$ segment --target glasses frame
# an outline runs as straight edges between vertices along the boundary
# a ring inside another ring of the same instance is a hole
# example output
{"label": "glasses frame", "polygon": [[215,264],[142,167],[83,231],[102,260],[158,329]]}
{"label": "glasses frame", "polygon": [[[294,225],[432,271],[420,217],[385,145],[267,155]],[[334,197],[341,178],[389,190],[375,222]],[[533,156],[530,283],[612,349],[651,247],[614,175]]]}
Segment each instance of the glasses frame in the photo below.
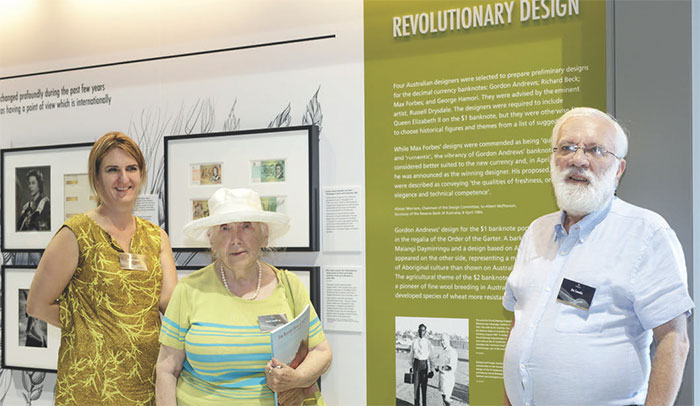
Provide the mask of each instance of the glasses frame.
{"label": "glasses frame", "polygon": [[[585,156],[596,159],[602,158],[605,154],[609,154],[619,160],[624,158],[617,155],[603,147],[598,145],[591,147],[584,147],[574,144],[566,144],[559,147],[552,147],[552,151],[556,154],[558,153],[563,156],[561,150],[565,149],[562,147],[574,148],[570,155],[573,156],[579,151],[577,150],[582,150]],[[602,149],[604,155],[596,156],[592,151],[593,148],[597,148]]]}

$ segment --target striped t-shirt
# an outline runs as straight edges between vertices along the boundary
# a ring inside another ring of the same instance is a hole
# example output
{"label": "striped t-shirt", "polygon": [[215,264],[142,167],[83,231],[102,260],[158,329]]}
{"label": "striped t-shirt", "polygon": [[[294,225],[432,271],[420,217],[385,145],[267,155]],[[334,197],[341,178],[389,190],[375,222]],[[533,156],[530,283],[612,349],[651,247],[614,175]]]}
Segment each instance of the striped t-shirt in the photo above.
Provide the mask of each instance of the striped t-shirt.
{"label": "striped t-shirt", "polygon": [[[217,276],[215,268],[212,264],[178,281],[163,320],[160,336],[161,344],[186,351],[186,355],[177,386],[178,405],[227,405],[234,401],[241,405],[274,405],[274,395],[266,385],[264,369],[271,356],[270,334],[261,332],[258,323],[258,315],[285,313],[289,321],[294,318],[285,293],[282,277],[272,295],[262,300],[250,301],[236,296],[227,291]],[[310,303],[308,293],[304,285],[293,273],[275,270],[287,274],[292,293],[300,312],[306,303]],[[326,339],[317,314],[311,305],[309,336],[309,348],[314,347]]]}

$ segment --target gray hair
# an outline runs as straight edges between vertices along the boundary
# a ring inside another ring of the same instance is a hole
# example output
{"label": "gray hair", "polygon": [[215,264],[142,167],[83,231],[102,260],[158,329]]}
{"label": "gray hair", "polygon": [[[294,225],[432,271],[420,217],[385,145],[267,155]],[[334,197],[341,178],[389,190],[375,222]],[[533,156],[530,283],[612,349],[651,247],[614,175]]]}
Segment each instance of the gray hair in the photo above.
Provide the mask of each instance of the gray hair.
{"label": "gray hair", "polygon": [[599,117],[605,120],[613,126],[615,130],[615,137],[614,141],[615,147],[615,154],[619,157],[623,158],[626,157],[628,150],[628,137],[626,132],[614,117],[597,109],[589,107],[575,107],[565,113],[556,121],[552,131],[551,142],[553,147],[555,147],[558,139],[558,134],[563,124],[569,119],[575,117]]}

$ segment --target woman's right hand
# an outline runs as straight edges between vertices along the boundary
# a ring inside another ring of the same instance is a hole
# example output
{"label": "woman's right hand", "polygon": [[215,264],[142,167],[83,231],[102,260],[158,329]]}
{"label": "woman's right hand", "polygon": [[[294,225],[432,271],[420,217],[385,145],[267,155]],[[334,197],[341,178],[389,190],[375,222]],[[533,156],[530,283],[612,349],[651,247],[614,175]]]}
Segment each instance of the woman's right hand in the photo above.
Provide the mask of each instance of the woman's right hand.
{"label": "woman's right hand", "polygon": [[281,362],[273,358],[265,367],[266,375],[266,384],[273,392],[282,393],[294,389],[297,385],[297,374],[296,370]]}

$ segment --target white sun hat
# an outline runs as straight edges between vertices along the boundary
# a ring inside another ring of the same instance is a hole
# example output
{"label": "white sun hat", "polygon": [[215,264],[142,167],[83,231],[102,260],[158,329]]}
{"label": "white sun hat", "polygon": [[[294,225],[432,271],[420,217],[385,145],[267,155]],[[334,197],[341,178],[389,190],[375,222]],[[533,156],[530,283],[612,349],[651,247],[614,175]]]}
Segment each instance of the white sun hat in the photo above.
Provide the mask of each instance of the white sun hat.
{"label": "white sun hat", "polygon": [[209,216],[191,221],[184,226],[184,233],[190,238],[202,242],[209,242],[208,232],[210,227],[218,225],[236,222],[256,222],[265,223],[268,227],[268,242],[273,241],[286,233],[289,228],[289,218],[286,214],[263,211],[259,194],[253,190],[245,188],[230,189],[226,188],[219,188],[208,200]]}

